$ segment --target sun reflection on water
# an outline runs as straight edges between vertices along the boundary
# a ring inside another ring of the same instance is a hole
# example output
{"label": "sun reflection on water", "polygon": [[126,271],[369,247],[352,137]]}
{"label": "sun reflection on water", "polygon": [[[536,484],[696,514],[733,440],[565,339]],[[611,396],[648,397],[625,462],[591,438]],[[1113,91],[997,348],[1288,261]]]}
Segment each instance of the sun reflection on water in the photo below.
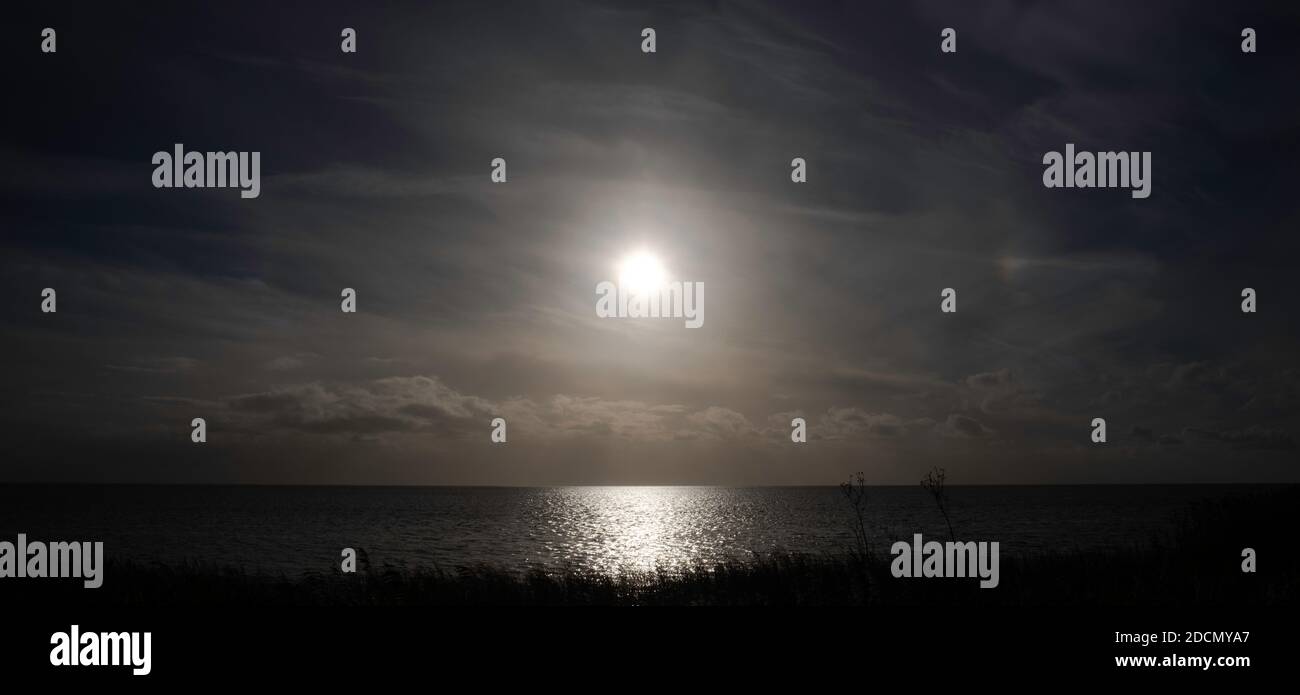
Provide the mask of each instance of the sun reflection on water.
{"label": "sun reflection on water", "polygon": [[619,487],[579,487],[554,489],[548,496],[543,513],[549,549],[561,562],[608,572],[670,569],[719,559],[719,555],[731,555],[726,550],[729,535],[718,522],[717,515],[737,512],[736,505],[718,499],[725,491],[702,488],[623,486]]}

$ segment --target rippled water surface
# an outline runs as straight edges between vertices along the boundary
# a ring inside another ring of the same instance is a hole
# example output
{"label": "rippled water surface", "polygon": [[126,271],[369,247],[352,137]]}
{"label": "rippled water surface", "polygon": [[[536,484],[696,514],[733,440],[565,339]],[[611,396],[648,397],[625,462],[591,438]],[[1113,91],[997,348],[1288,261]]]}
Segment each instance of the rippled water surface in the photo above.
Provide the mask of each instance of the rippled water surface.
{"label": "rippled water surface", "polygon": [[[600,570],[639,569],[751,557],[753,553],[783,550],[815,553],[840,551],[852,546],[851,514],[839,490],[832,487],[776,488],[662,487],[469,488],[62,486],[0,486],[0,540],[12,540],[21,531],[34,540],[103,540],[110,556],[169,562],[188,559],[290,573],[337,569],[341,547],[365,547],[373,564],[452,567],[482,562],[509,567],[570,565]],[[1194,500],[1244,493],[1256,488],[1240,486],[1047,486],[950,488],[952,522],[959,540],[1000,541],[1005,554],[1037,549],[1126,545],[1171,528],[1174,516]],[[884,544],[919,533],[946,539],[947,529],[932,500],[919,488],[872,488],[867,521],[875,543]]]}

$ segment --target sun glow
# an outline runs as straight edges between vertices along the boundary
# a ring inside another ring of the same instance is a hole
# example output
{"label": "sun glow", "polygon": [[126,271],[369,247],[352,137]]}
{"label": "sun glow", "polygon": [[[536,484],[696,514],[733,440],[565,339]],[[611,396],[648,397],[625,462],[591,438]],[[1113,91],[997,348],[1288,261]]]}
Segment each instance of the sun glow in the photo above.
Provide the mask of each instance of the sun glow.
{"label": "sun glow", "polygon": [[618,265],[618,280],[620,285],[630,291],[639,294],[646,294],[659,290],[664,284],[666,280],[666,272],[662,264],[657,257],[647,251],[638,251],[626,256]]}

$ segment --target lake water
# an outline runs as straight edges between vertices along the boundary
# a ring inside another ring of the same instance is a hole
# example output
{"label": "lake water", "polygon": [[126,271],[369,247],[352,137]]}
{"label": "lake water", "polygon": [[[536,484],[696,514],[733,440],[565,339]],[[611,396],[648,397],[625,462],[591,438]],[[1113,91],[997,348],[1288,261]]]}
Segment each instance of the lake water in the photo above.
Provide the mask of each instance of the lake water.
{"label": "lake water", "polygon": [[[851,511],[838,488],[606,487],[508,488],[409,487],[0,486],[0,540],[13,541],[20,531],[33,540],[104,541],[107,556],[172,563],[188,559],[293,575],[309,570],[337,571],[342,547],[363,547],[374,565],[453,567],[482,563],[514,568],[568,565],[598,570],[645,569],[750,557],[755,553],[780,550],[830,554],[852,548]],[[1011,486],[949,488],[951,518],[958,540],[999,541],[1004,555],[1040,549],[1092,548],[1131,545],[1173,528],[1174,518],[1196,500],[1248,493],[1266,486]],[[869,489],[868,523],[877,547],[919,532],[946,541],[947,528],[932,499],[920,487],[888,487]]]}

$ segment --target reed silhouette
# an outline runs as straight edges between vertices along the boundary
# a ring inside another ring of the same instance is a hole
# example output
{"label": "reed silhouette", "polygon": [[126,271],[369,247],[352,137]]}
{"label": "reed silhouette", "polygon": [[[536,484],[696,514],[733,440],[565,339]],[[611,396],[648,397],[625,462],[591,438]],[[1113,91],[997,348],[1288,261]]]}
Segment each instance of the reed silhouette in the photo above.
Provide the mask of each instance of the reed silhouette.
{"label": "reed silhouette", "polygon": [[947,491],[945,487],[946,473],[942,467],[935,467],[921,480],[920,484],[934,499],[938,508],[946,523],[950,534],[950,540],[956,541],[948,509]]}

